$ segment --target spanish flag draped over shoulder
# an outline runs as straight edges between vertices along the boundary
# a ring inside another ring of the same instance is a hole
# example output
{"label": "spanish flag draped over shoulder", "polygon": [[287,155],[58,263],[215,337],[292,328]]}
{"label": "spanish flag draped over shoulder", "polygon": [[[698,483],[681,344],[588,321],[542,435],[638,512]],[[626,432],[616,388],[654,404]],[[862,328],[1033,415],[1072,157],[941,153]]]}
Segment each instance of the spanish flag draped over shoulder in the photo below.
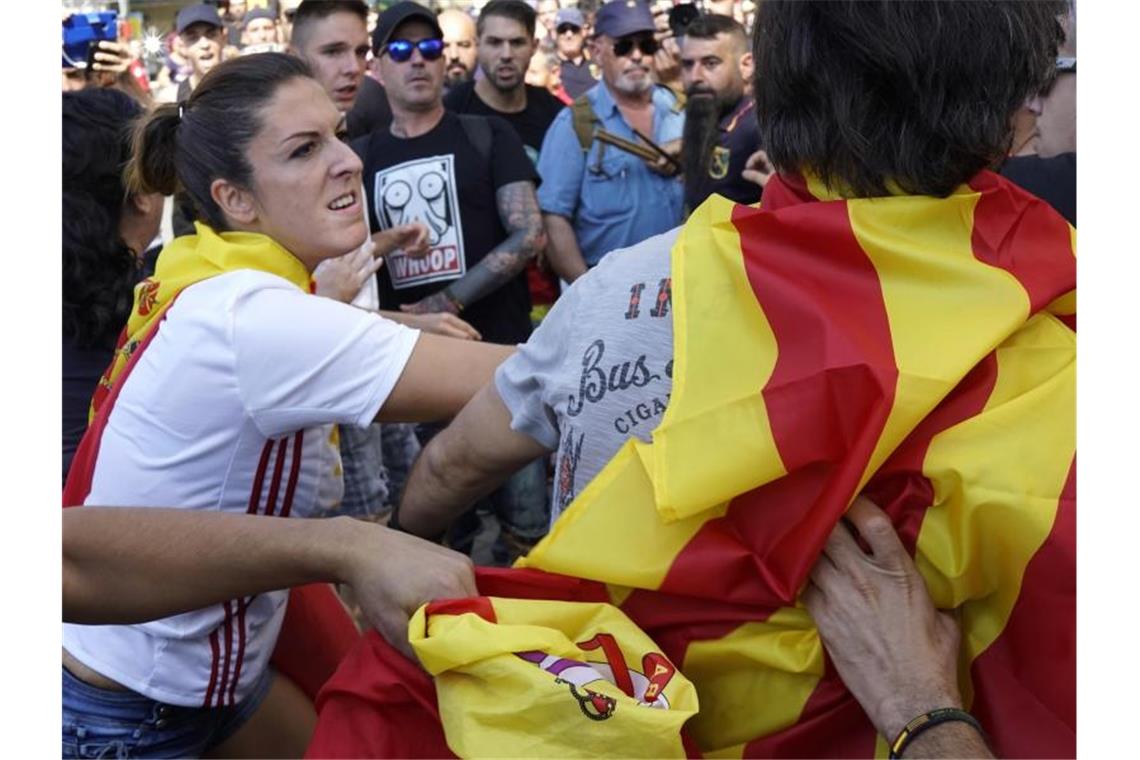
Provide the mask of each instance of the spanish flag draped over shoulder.
{"label": "spanish flag draped over shoulder", "polygon": [[[156,334],[170,307],[187,287],[216,276],[239,270],[257,270],[280,276],[307,293],[312,291],[310,273],[298,259],[268,236],[249,232],[216,232],[207,225],[195,223],[196,235],[179,237],[165,246],[159,256],[154,275],[135,286],[133,308],[121,336],[111,363],[98,383],[91,405],[89,425],[74,457],[63,493],[63,507],[81,506],[89,495],[102,435],[121,388]],[[273,663],[313,698],[357,637],[355,625],[327,584],[315,584],[293,589]]]}
{"label": "spanish flag draped over shoulder", "polygon": [[[673,395],[650,444],[630,439],[560,518],[549,536],[521,561],[526,598],[609,600],[637,624],[696,688],[700,709],[684,728],[705,756],[885,756],[887,749],[826,660],[811,619],[795,601],[831,530],[857,494],[864,491],[890,514],[940,609],[952,610],[961,624],[960,683],[967,705],[986,727],[998,756],[1072,757],[1075,745],[1075,231],[1045,204],[988,171],[947,197],[839,198],[809,179],[778,177],[767,186],[762,209],[737,206],[715,196],[693,213],[672,251],[675,359]],[[327,738],[342,715],[367,713],[366,682],[381,682],[391,652],[373,638],[364,643],[321,695],[322,712],[311,755],[399,753],[403,746],[375,744],[367,734],[386,729],[382,711],[372,711],[373,727],[351,747]],[[455,753],[479,727],[453,728],[444,715],[446,746]],[[508,595],[513,581],[495,573],[480,578],[482,592]],[[406,676],[402,687],[429,703],[433,696]],[[633,734],[613,754],[639,746]],[[518,732],[541,730],[518,719]]]}

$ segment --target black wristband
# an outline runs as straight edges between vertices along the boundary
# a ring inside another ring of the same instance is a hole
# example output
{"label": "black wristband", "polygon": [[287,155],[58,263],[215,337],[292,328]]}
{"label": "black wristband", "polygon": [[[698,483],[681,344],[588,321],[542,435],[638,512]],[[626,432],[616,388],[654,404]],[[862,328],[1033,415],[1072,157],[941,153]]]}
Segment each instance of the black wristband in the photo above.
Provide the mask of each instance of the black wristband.
{"label": "black wristband", "polygon": [[932,727],[939,724],[954,721],[964,722],[976,729],[985,742],[986,737],[981,725],[973,716],[963,710],[956,708],[940,708],[923,714],[908,722],[890,745],[889,759],[894,760],[902,757],[902,753],[911,742],[922,733]]}

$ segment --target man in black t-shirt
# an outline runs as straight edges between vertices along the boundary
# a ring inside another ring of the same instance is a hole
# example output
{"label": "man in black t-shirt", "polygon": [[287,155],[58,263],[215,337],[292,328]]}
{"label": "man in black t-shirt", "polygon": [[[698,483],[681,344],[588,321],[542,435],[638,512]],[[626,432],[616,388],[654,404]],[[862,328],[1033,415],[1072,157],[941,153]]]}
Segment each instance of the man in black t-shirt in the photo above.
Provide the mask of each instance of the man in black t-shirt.
{"label": "man in black t-shirt", "polygon": [[[527,154],[536,166],[545,133],[564,104],[544,89],[526,84],[525,75],[537,47],[535,11],[522,0],[493,0],[482,9],[476,25],[478,65],[485,76],[453,87],[444,98],[445,109],[453,112],[501,117],[513,127],[523,142]],[[559,294],[557,278],[535,261],[528,265],[526,274],[533,310],[532,321],[539,321]]]}
{"label": "man in black t-shirt", "polygon": [[682,159],[684,164],[686,213],[691,212],[715,192],[737,203],[752,204],[760,201],[761,187],[742,176],[747,159],[761,147],[755,103],[746,90],[753,73],[753,65],[746,32],[741,24],[728,16],[709,14],[698,17],[688,27],[681,46],[682,77],[687,97]]}
{"label": "man in black t-shirt", "polygon": [[525,74],[538,45],[535,36],[536,12],[521,0],[493,0],[483,8],[477,22],[477,59],[484,76],[477,81],[470,81],[453,87],[444,99],[444,106],[450,111],[501,117],[515,129],[526,147],[528,155],[536,162],[546,131],[563,104],[546,90],[525,84]]}
{"label": "man in black t-shirt", "polygon": [[459,312],[488,342],[517,343],[529,337],[529,305],[522,270],[545,242],[534,190],[539,179],[515,132],[500,119],[449,114],[442,105],[443,60],[439,27],[430,13],[416,3],[402,2],[383,12],[373,35],[373,50],[394,117],[389,131],[378,131],[353,143],[364,162],[364,177],[373,232],[417,220],[429,226],[432,253],[421,259],[391,253],[379,274],[381,307],[422,313]]}
{"label": "man in black t-shirt", "polygon": [[[546,243],[535,190],[539,178],[515,131],[500,118],[448,113],[441,102],[444,73],[442,34],[434,16],[421,5],[405,0],[382,13],[372,37],[377,72],[387,92],[393,116],[391,127],[352,142],[364,164],[364,181],[373,232],[416,220],[429,226],[431,252],[423,259],[392,252],[378,274],[381,308],[423,313],[448,312],[461,315],[486,341],[507,344],[524,342],[531,333],[529,296],[523,270]],[[491,495],[505,535],[520,551],[536,542],[547,530],[544,469],[533,469],[524,487],[505,488]],[[453,539],[456,548],[471,551],[473,536],[469,521]]]}

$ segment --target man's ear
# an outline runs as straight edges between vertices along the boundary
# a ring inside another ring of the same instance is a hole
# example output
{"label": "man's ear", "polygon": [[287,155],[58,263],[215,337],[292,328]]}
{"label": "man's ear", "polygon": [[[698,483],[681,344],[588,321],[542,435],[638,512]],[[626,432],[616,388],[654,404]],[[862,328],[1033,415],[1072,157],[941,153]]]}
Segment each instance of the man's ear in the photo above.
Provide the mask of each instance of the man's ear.
{"label": "man's ear", "polygon": [[752,52],[747,52],[740,57],[738,66],[742,77],[746,82],[751,83],[754,72],[754,60]]}
{"label": "man's ear", "polygon": [[226,217],[241,225],[250,225],[257,221],[258,217],[257,208],[251,192],[237,186],[225,179],[216,179],[211,183],[210,190],[211,197]]}
{"label": "man's ear", "polygon": [[382,86],[387,87],[383,75],[379,57],[374,56],[369,62],[368,65],[373,75]]}

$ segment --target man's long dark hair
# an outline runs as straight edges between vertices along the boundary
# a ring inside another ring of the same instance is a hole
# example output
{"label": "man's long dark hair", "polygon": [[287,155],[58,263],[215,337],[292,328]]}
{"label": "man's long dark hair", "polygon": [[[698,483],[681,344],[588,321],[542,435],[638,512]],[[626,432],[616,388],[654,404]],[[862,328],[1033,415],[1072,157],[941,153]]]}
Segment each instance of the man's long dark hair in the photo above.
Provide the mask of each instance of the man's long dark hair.
{"label": "man's long dark hair", "polygon": [[128,199],[122,174],[130,155],[132,121],[142,112],[137,102],[122,92],[108,88],[66,93],[62,95],[62,331],[81,348],[112,348],[131,311],[133,287],[139,275],[136,254],[129,249],[119,231],[124,204]]}
{"label": "man's long dark hair", "polygon": [[811,171],[833,189],[865,198],[887,194],[891,180],[907,193],[944,197],[979,171],[1006,155],[1012,135],[1011,116],[1027,97],[1038,91],[1051,73],[1062,32],[1056,17],[1066,9],[1064,3],[985,0],[956,0],[941,2],[898,2],[890,0],[845,0],[833,2],[766,0],[758,5],[753,41],[756,70],[754,90],[763,144],[779,171]]}

